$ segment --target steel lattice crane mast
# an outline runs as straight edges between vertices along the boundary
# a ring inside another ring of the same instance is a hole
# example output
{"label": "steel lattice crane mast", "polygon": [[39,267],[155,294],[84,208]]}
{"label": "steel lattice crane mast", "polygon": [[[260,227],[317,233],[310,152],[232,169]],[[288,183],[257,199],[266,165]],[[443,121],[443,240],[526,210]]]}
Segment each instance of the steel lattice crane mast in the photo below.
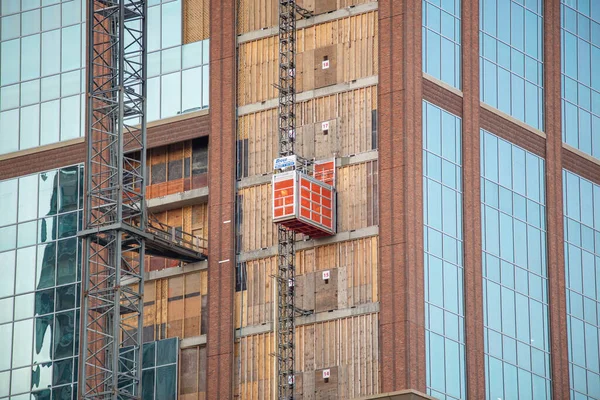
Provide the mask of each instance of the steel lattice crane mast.
{"label": "steel lattice crane mast", "polygon": [[93,0],[88,3],[88,59],[87,146],[84,229],[77,234],[84,240],[83,268],[82,343],[80,358],[79,398],[99,400],[118,399],[139,399],[141,392],[141,355],[143,317],[144,255],[154,255],[191,262],[207,258],[197,238],[178,232],[176,236],[173,229],[154,221],[149,222],[145,202],[146,152],[146,53],[147,9],[146,0]]}
{"label": "steel lattice crane mast", "polygon": [[[293,399],[295,385],[294,356],[295,315],[303,312],[294,305],[295,249],[296,232],[282,225],[278,225],[278,299],[277,344],[278,379],[278,399]],[[279,157],[290,157],[295,156],[296,120],[296,13],[308,18],[311,14],[297,5],[295,0],[279,0],[279,72],[277,88],[279,92],[278,119]]]}

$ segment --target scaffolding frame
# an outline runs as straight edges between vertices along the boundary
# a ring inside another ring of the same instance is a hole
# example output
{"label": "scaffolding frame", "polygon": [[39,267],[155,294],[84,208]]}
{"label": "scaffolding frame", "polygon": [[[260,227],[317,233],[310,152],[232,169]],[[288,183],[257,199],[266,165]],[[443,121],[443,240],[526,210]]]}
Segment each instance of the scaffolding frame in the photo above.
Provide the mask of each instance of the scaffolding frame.
{"label": "scaffolding frame", "polygon": [[88,88],[86,129],[87,145],[84,229],[77,234],[84,242],[81,321],[82,333],[80,360],[79,399],[94,400],[140,399],[141,391],[144,271],[144,255],[153,255],[190,262],[207,259],[205,241],[160,223],[146,211],[146,113],[147,7],[146,0],[93,0],[88,3],[88,60],[87,64]]}
{"label": "scaffolding frame", "polygon": [[[278,296],[277,333],[278,399],[290,400],[294,398],[295,378],[294,364],[295,360],[295,317],[297,313],[304,314],[311,313],[298,309],[295,305],[295,248],[296,232],[278,224],[278,261],[277,288]],[[279,0],[279,71],[277,88],[279,93],[278,100],[278,123],[279,157],[295,156],[296,124],[296,13],[306,18],[310,17],[312,13],[299,7],[294,0]],[[300,160],[299,165],[301,169],[307,166],[305,160]]]}
{"label": "scaffolding frame", "polygon": [[82,312],[83,335],[80,391],[82,399],[136,399],[141,391],[141,354],[143,319],[143,304],[146,213],[145,190],[146,164],[146,46],[147,8],[145,0],[96,0],[88,2],[88,63],[87,142],[85,228],[80,234],[84,239],[83,303]]}

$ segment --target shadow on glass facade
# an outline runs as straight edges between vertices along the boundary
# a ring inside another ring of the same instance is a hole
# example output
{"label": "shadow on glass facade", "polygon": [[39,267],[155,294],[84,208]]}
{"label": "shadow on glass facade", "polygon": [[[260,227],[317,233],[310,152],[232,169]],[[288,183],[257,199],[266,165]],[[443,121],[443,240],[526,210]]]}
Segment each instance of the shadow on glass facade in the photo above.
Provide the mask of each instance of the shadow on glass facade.
{"label": "shadow on glass facade", "polygon": [[563,141],[568,144],[592,156],[600,159],[600,75],[599,71],[600,67],[600,3],[596,0],[562,0],[561,5],[562,99],[562,113]]}
{"label": "shadow on glass facade", "polygon": [[81,256],[81,247],[76,233],[81,224],[82,212],[82,187],[83,167],[78,165],[0,182],[0,200],[3,210],[0,221],[0,338],[0,398],[23,399],[33,399],[74,399],[76,394],[79,317],[79,291]]}
{"label": "shadow on glass facade", "polygon": [[550,349],[549,344],[545,206],[545,164],[543,159],[493,135],[481,130],[482,241],[483,251],[484,339],[487,399],[550,399]]}
{"label": "shadow on glass facade", "polygon": [[600,186],[563,169],[564,217],[566,293],[567,315],[567,329],[569,341],[568,352],[569,356],[571,399],[591,400],[600,398],[600,237]]}
{"label": "shadow on glass facade", "polygon": [[427,102],[423,102],[423,153],[424,227],[425,325],[427,388],[428,394],[440,399],[464,399],[466,395],[465,356],[463,271],[462,193],[461,119]]}
{"label": "shadow on glass facade", "polygon": [[542,0],[480,0],[480,97],[483,102],[537,129],[543,130],[543,17]]}

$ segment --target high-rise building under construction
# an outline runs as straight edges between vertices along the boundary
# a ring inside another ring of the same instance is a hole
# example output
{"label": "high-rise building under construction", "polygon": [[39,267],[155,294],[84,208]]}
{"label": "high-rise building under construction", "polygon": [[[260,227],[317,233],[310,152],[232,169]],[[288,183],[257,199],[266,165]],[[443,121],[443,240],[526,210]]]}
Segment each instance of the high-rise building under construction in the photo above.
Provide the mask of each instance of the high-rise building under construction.
{"label": "high-rise building under construction", "polygon": [[586,0],[0,0],[0,400],[127,399],[485,399],[600,399],[600,1]]}

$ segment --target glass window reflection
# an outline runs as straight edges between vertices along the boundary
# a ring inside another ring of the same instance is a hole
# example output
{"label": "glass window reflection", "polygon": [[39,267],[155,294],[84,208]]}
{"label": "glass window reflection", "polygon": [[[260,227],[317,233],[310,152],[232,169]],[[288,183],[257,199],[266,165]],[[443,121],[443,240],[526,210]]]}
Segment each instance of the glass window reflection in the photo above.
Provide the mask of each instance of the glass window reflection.
{"label": "glass window reflection", "polygon": [[562,119],[563,141],[587,154],[600,158],[600,126],[600,80],[597,73],[591,73],[600,67],[600,12],[594,12],[595,8],[590,9],[589,5],[583,2],[561,1],[561,34],[562,56],[561,68],[562,74]]}
{"label": "glass window reflection", "polygon": [[[563,170],[563,190],[565,194],[564,208],[565,250],[565,273],[567,305],[567,329],[569,341],[569,360],[571,380],[571,398],[593,399],[599,395],[600,369],[598,358],[600,321],[600,290],[598,290],[600,278],[600,218],[593,217],[600,214],[600,186],[588,181],[569,171]],[[592,240],[594,236],[597,240]]]}
{"label": "glass window reflection", "polygon": [[[0,227],[0,246],[9,243],[11,248],[19,247],[15,250],[0,251],[0,273],[3,278],[0,282],[0,355],[0,375],[9,377],[11,398],[29,398],[29,391],[35,392],[34,397],[50,399],[53,392],[60,396],[66,393],[73,393],[74,367],[78,351],[79,273],[80,263],[78,259],[80,250],[76,234],[81,204],[79,198],[82,194],[81,166],[74,166],[0,182],[0,197],[7,200],[7,208],[12,203],[15,217],[2,222],[7,224]],[[55,389],[54,384],[63,385]]]}
{"label": "glass window reflection", "polygon": [[542,221],[545,217],[544,176],[544,160],[483,130],[481,134],[482,174],[482,216],[484,308],[484,320],[487,398],[546,398],[550,396],[550,361],[548,333],[547,266],[545,256],[546,235]]}
{"label": "glass window reflection", "polygon": [[426,236],[424,260],[425,264],[425,286],[427,389],[430,395],[448,399],[465,398],[466,384],[464,350],[464,317],[462,283],[463,278],[462,261],[462,216],[461,207],[462,197],[460,179],[462,173],[460,152],[461,142],[461,119],[429,103],[423,102],[423,123],[424,219]]}
{"label": "glass window reflection", "polygon": [[486,103],[520,120],[537,129],[543,130],[543,23],[542,0],[530,0],[525,4],[521,1],[515,0],[499,1],[479,0],[482,16],[480,26],[480,50],[481,72],[480,99]]}

